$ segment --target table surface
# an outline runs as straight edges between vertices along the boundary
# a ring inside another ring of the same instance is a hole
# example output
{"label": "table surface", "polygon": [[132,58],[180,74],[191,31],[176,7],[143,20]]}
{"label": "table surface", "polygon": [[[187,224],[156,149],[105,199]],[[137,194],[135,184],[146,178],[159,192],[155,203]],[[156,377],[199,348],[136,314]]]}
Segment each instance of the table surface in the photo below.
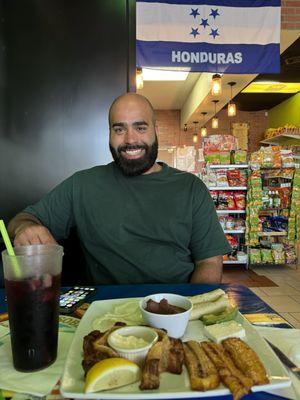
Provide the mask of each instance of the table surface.
{"label": "table surface", "polygon": [[[89,300],[89,302],[96,300],[100,300],[135,297],[141,297],[156,293],[175,293],[187,296],[190,296],[206,292],[220,287],[228,294],[232,304],[236,304],[239,308],[240,312],[244,314],[251,313],[277,313],[250,290],[245,286],[234,284],[208,285],[192,284],[145,284],[143,285],[118,285],[96,286],[97,290]],[[278,400],[284,398],[263,392],[250,394],[244,397],[245,400],[255,399],[258,400]],[[0,313],[6,312],[7,308],[5,298],[5,293],[4,289],[0,289]],[[232,396],[220,396],[217,400],[227,400],[232,399]],[[290,328],[286,323],[281,325],[276,325],[277,327]],[[62,288],[63,291],[68,288]]]}

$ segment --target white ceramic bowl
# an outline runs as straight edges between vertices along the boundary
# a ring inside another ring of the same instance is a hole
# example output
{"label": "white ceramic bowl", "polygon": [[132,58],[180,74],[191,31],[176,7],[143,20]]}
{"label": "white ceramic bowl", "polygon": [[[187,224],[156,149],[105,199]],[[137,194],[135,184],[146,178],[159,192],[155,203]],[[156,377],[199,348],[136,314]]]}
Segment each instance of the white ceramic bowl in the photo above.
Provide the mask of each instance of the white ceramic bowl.
{"label": "white ceramic bowl", "polygon": [[[109,335],[107,340],[110,347],[114,349],[119,355],[142,366],[144,362],[146,356],[149,350],[152,346],[158,340],[158,336],[157,332],[153,329],[149,327],[141,326],[128,326],[126,327],[122,327],[114,331]],[[116,340],[116,335],[129,336],[133,336],[144,339],[148,343],[146,346],[137,348],[126,348],[121,346]]]}
{"label": "white ceramic bowl", "polygon": [[[189,319],[190,314],[193,306],[191,301],[186,297],[180,295],[169,293],[160,293],[147,296],[140,301],[140,307],[142,314],[144,320],[146,324],[156,328],[164,329],[167,331],[168,335],[174,338],[179,338],[183,336],[185,332]],[[158,314],[146,311],[147,301],[151,299],[157,302],[163,299],[167,300],[169,304],[180,307],[185,309],[186,311],[176,314],[164,315],[166,314]]]}

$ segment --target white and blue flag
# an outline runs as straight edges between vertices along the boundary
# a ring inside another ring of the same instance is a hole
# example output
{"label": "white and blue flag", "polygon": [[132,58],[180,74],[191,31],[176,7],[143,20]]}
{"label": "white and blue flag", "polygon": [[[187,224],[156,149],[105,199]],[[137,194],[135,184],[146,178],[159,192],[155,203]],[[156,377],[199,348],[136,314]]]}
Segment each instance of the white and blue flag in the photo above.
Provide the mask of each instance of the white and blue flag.
{"label": "white and blue flag", "polygon": [[137,0],[137,67],[175,67],[185,68],[191,71],[240,74],[249,73],[278,73],[280,69],[280,0],[141,0]]}

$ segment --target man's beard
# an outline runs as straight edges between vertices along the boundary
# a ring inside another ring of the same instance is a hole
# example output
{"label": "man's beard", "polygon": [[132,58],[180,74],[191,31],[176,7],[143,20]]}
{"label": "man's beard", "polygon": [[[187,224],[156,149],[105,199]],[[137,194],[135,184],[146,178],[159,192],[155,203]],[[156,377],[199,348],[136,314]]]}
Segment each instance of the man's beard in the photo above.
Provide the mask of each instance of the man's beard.
{"label": "man's beard", "polygon": [[[138,145],[125,145],[119,146],[116,151],[111,145],[109,145],[111,153],[116,164],[120,168],[124,175],[129,176],[137,176],[142,174],[148,171],[154,164],[157,158],[158,152],[158,143],[157,136],[155,136],[155,142],[151,145],[144,144]],[[146,150],[143,156],[137,159],[128,159],[124,157],[121,152],[127,150],[142,149]]]}

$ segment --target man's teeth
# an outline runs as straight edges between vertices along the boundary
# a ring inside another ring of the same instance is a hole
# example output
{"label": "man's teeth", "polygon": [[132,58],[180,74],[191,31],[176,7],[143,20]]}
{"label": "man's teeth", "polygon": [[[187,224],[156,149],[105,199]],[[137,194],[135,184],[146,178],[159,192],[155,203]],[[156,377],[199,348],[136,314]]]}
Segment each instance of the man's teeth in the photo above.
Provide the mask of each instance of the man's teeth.
{"label": "man's teeth", "polygon": [[144,150],[142,149],[140,149],[128,150],[127,148],[126,153],[130,155],[135,155],[140,153]]}

